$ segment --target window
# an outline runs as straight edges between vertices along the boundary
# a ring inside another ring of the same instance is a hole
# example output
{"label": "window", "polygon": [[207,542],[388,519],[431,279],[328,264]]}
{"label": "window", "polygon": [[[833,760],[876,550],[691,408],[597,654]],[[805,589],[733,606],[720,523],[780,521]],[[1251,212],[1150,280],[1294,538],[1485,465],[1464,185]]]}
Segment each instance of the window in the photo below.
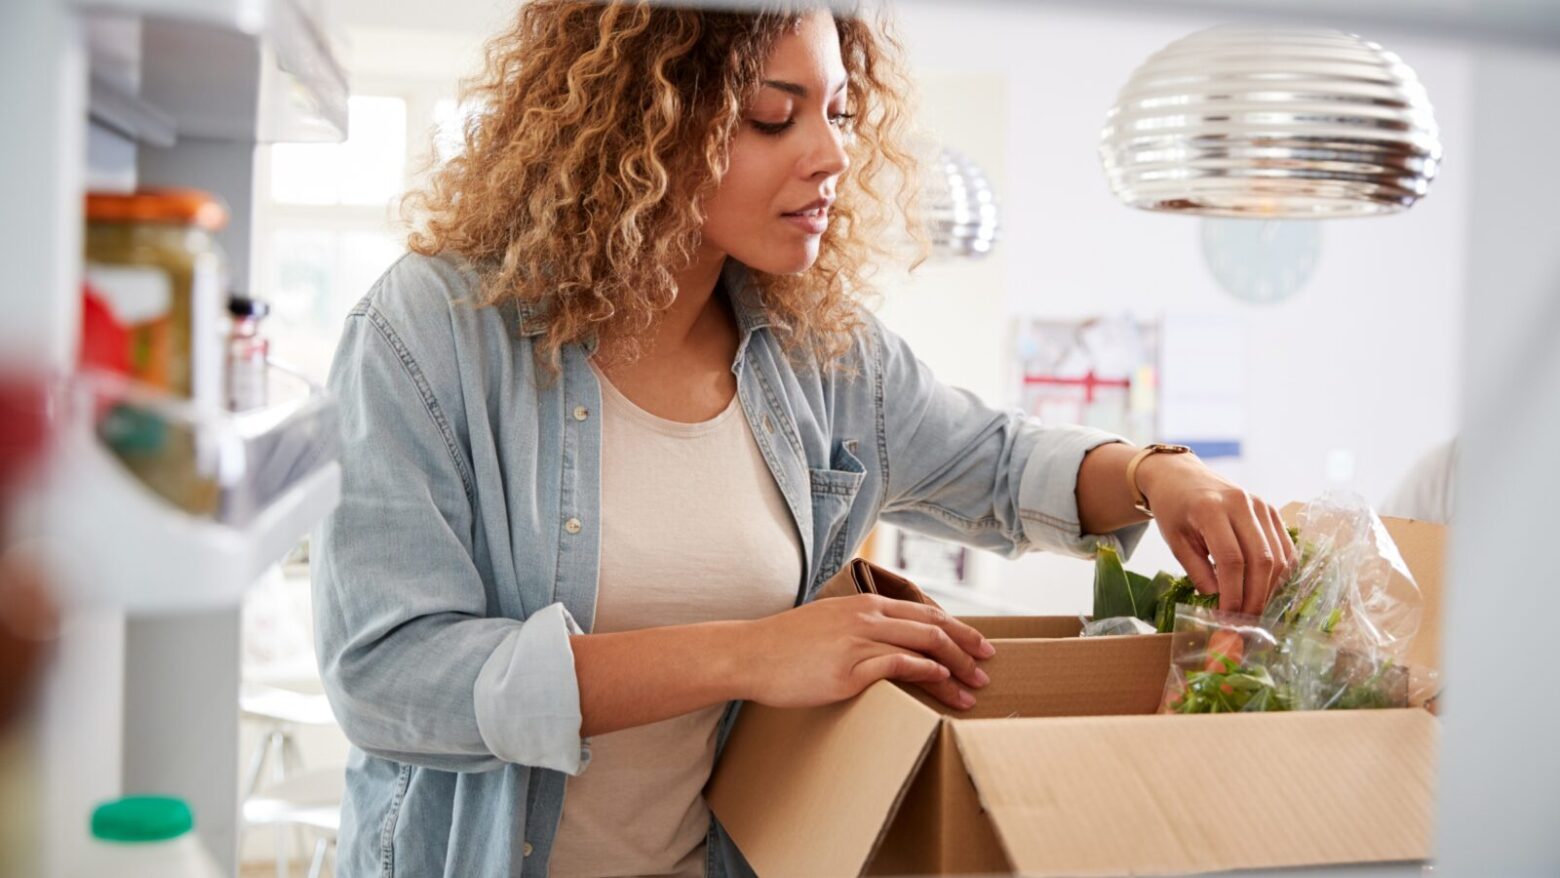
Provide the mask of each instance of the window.
{"label": "window", "polygon": [[287,223],[269,232],[268,277],[265,285],[272,307],[269,330],[274,358],[302,371],[318,383],[324,381],[346,315],[405,248],[401,238],[381,231],[355,228],[349,224],[337,226]]}
{"label": "window", "polygon": [[460,152],[464,145],[464,134],[466,127],[477,112],[480,106],[469,102],[458,102],[453,98],[443,98],[436,102],[434,110],[434,149],[439,162],[447,161]]}
{"label": "window", "polygon": [[[266,329],[274,358],[323,383],[347,313],[405,248],[405,229],[394,219],[395,200],[404,192],[429,145],[429,132],[460,124],[456,103],[445,95],[452,83],[376,89],[349,98],[349,138],[341,144],[278,144],[261,148],[257,164],[257,203],[254,242],[253,294],[273,305]],[[458,127],[451,148],[459,149]]]}
{"label": "window", "polygon": [[277,144],[271,148],[270,198],[276,203],[315,205],[384,205],[404,188],[407,159],[407,102],[399,97],[353,96],[349,100],[349,138],[342,144]]}

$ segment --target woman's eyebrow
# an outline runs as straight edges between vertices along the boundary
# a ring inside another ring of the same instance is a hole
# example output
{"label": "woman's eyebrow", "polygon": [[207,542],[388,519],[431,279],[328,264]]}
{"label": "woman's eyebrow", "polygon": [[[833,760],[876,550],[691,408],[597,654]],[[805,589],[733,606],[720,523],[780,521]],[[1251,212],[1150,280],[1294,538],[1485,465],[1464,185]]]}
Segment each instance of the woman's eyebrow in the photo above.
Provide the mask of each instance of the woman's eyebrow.
{"label": "woman's eyebrow", "polygon": [[[764,86],[771,87],[804,99],[808,97],[810,91],[806,86],[790,81],[766,79],[760,83]],[[846,82],[842,80],[833,89],[832,94],[836,94],[845,88]]]}

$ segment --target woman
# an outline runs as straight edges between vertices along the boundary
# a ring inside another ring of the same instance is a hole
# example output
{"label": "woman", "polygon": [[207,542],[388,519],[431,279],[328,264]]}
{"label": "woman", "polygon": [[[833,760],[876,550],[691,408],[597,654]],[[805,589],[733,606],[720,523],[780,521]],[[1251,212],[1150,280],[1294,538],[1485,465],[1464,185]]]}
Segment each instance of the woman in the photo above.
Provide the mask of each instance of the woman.
{"label": "woman", "polygon": [[[488,67],[471,91],[487,110],[467,131],[465,150],[410,201],[422,219],[410,249],[351,313],[332,374],[347,430],[343,502],[322,529],[314,577],[319,653],[328,693],[353,747],[340,839],[341,875],[735,874],[746,866],[710,817],[700,793],[740,699],[793,707],[845,700],[880,678],[909,681],[957,709],[973,704],[991,648],[975,631],[937,612],[871,597],[808,602],[880,519],[1011,556],[1041,548],[1087,555],[1103,536],[1132,547],[1144,527],[1127,470],[1138,451],[1095,430],[1043,426],[939,384],[901,341],[856,304],[884,216],[886,171],[910,167],[897,139],[905,122],[889,39],[862,20],[822,12],[738,14],[535,0],[489,48]],[[1292,552],[1275,512],[1182,453],[1146,456],[1134,478],[1193,579],[1236,609],[1258,610]]]}

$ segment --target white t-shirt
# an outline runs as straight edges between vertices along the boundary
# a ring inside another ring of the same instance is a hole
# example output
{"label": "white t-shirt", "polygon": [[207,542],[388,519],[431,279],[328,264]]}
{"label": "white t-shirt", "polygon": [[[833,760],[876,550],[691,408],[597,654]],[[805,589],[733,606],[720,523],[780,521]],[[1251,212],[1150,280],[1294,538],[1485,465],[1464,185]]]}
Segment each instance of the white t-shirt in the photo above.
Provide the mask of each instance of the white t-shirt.
{"label": "white t-shirt", "polygon": [[[715,418],[694,425],[660,418],[634,405],[597,372],[602,388],[601,560],[593,633],[774,615],[793,607],[802,575],[802,546],[783,497],[762,456],[736,398]],[[567,783],[562,820],[550,859],[549,873],[554,876],[703,875],[709,812],[701,794],[714,762],[717,727],[724,705],[717,705],[657,723],[592,737],[590,765]]]}
{"label": "white t-shirt", "polygon": [[1416,462],[1378,509],[1379,514],[1449,525],[1454,517],[1457,459],[1456,441],[1452,440],[1434,447]]}

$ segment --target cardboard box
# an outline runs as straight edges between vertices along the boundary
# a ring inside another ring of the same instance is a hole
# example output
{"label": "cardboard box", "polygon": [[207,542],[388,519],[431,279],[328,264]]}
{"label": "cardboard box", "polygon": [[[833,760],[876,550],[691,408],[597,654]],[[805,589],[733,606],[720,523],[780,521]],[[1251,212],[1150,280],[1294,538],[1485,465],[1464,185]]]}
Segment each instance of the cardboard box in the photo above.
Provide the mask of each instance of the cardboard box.
{"label": "cardboard box", "polygon": [[[706,793],[712,809],[760,877],[1010,873],[1033,875],[1143,875],[1343,863],[1425,860],[1430,857],[1437,726],[1434,716],[1420,709],[1202,716],[1157,715],[1170,662],[1170,635],[1079,639],[1080,620],[1061,617],[983,617],[965,619],[997,644],[998,654],[984,665],[992,680],[971,712],[952,712],[914,688],[881,681],[851,701],[802,711],[746,705]],[[1440,527],[1414,522],[1387,522],[1421,588],[1431,572],[1438,596],[1440,558],[1425,555],[1445,545]]]}

